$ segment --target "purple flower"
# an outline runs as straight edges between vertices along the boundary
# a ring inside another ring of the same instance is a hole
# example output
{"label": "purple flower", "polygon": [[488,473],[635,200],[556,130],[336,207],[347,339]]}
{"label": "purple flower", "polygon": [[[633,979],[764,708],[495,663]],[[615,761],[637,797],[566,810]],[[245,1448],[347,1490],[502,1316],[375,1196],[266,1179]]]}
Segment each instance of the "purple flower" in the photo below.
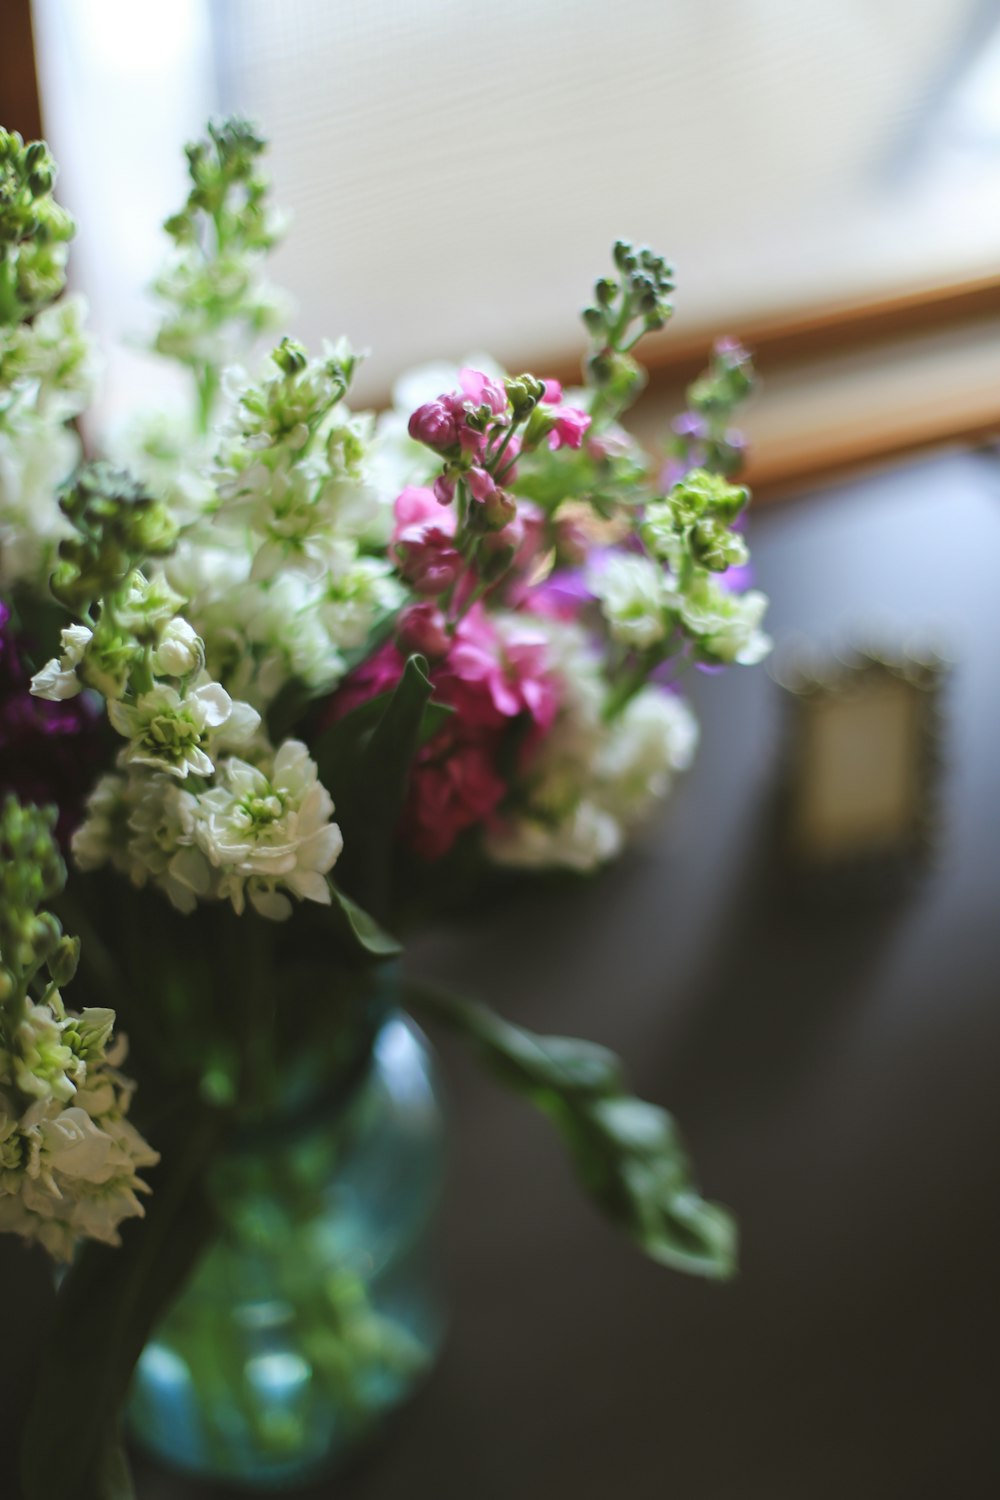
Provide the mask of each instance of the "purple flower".
{"label": "purple flower", "polygon": [[15,634],[9,606],[0,599],[0,797],[11,791],[19,800],[39,805],[54,804],[60,809],[56,833],[64,847],[80,819],[83,803],[93,784],[103,759],[100,730],[102,717],[96,703],[86,694],[58,703],[31,696],[29,673],[22,658],[22,646]]}

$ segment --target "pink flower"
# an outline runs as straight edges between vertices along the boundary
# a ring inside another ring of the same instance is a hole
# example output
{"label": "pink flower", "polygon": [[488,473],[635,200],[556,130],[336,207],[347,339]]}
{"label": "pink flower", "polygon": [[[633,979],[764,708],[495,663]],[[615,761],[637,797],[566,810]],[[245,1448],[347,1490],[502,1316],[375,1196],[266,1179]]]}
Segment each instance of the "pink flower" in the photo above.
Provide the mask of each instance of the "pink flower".
{"label": "pink flower", "polygon": [[552,405],[562,402],[563,392],[560,381],[548,379],[543,382],[544,387],[543,402]]}
{"label": "pink flower", "polygon": [[508,403],[506,391],[501,381],[492,379],[480,372],[467,367],[460,370],[459,377],[461,388],[466,400],[478,407],[486,405],[493,414],[499,416],[507,411]]}
{"label": "pink flower", "polygon": [[493,478],[486,469],[475,466],[469,469],[465,477],[471,494],[476,501],[485,502],[495,494],[497,486]]}
{"label": "pink flower", "polygon": [[569,406],[557,406],[552,414],[555,419],[554,430],[549,434],[548,442],[551,449],[556,450],[563,446],[567,446],[576,449],[580,448],[585,434],[590,425],[590,416],[581,409]]}
{"label": "pink flower", "polygon": [[433,595],[442,593],[452,585],[462,568],[462,559],[453,544],[457,518],[453,512],[442,509],[433,491],[424,487],[408,486],[398,495],[394,508],[396,520],[390,547],[390,552],[403,577],[417,593]]}
{"label": "pink flower", "polygon": [[444,728],[420,750],[411,772],[410,785],[401,825],[402,836],[419,856],[432,861],[446,854],[460,834],[491,819],[508,791],[508,783],[499,768],[509,726],[522,717],[528,721],[526,743],[535,744],[550,730],[559,707],[558,686],[548,670],[545,638],[528,625],[509,624],[501,632],[482,606],[473,606],[449,639],[441,613],[428,602],[411,605],[400,618],[399,644],[386,643],[348,677],[331,699],[324,720],[330,723],[373,697],[392,689],[402,676],[406,653],[417,648],[430,657],[434,699],[456,710]]}
{"label": "pink flower", "polygon": [[471,609],[455,633],[452,649],[440,672],[440,697],[454,706],[462,721],[480,727],[495,726],[527,712],[544,730],[550,727],[559,706],[554,681],[547,671],[545,638],[529,626],[516,626],[500,635],[489,615],[479,607]]}
{"label": "pink flower", "polygon": [[455,481],[442,473],[434,480],[433,489],[433,494],[439,505],[444,506],[450,505],[454,499],[455,489]]}
{"label": "pink flower", "polygon": [[454,534],[456,523],[455,515],[443,514],[436,496],[432,490],[422,486],[406,486],[394,502],[395,525],[392,538],[393,546],[415,527],[431,525],[450,536]]}
{"label": "pink flower", "polygon": [[494,745],[475,739],[462,739],[445,730],[429,745],[413,770],[409,796],[403,819],[403,835],[417,856],[430,861],[438,859],[447,853],[463,831],[490,818],[504,797],[508,787],[496,769]]}
{"label": "pink flower", "polygon": [[450,642],[444,616],[436,605],[427,600],[408,606],[399,616],[397,626],[397,639],[401,650],[408,655],[414,652],[422,653],[432,662],[444,657],[449,650]]}
{"label": "pink flower", "polygon": [[409,419],[408,430],[410,437],[439,452],[445,452],[458,445],[461,412],[452,398],[442,397],[418,407]]}

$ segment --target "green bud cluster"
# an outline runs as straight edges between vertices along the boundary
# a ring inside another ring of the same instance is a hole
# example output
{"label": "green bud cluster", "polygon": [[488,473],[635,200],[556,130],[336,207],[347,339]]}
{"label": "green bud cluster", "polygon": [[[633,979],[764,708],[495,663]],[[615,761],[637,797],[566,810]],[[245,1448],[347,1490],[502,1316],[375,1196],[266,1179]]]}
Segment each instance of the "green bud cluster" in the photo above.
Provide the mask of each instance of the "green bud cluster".
{"label": "green bud cluster", "polygon": [[676,429],[667,444],[667,456],[682,468],[696,466],[728,476],[738,472],[743,460],[743,436],[731,426],[736,407],[750,395],[756,382],[752,362],[747,351],[736,340],[727,339],[716,342],[708,368],[687,390],[688,411],[696,420]]}
{"label": "green bud cluster", "polygon": [[544,395],[545,389],[544,382],[529,372],[516,377],[508,378],[504,381],[504,387],[515,418],[520,422],[534,412]]}
{"label": "green bud cluster", "polygon": [[692,409],[707,417],[721,412],[728,417],[735,406],[749,395],[754,385],[754,373],[749,353],[735,340],[720,340],[713,349],[709,367],[688,390],[687,395]]}
{"label": "green bud cluster", "polygon": [[702,569],[717,572],[747,562],[748,552],[744,539],[730,528],[749,501],[749,493],[745,488],[731,484],[723,476],[696,468],[678,481],[665,499],[649,504],[641,530],[643,540],[651,552],[669,561],[677,571],[683,573],[686,558]]}
{"label": "green bud cluster", "polygon": [[20,135],[0,128],[0,325],[21,323],[62,293],[65,283],[66,243],[74,233],[73,219],[51,196],[57,168],[44,142],[36,141],[26,145]]}
{"label": "green bud cluster", "polygon": [[629,352],[644,334],[662,328],[673,311],[670,295],[674,288],[673,271],[664,258],[645,246],[637,247],[621,239],[613,245],[613,258],[618,278],[602,277],[595,284],[593,302],[581,314],[593,347],[586,363],[587,381],[597,390],[591,413],[600,416],[617,416],[633,402],[644,386],[644,374]]}
{"label": "green bud cluster", "polygon": [[46,962],[54,963],[61,974],[68,963],[62,944],[62,930],[55,916],[38,910],[59,893],[65,884],[66,870],[53,834],[57,813],[55,808],[24,805],[8,794],[0,809],[0,1002],[21,984],[24,975]]}
{"label": "green bud cluster", "polygon": [[158,352],[189,366],[197,382],[200,428],[207,434],[220,387],[221,371],[239,349],[274,327],[284,312],[282,300],[263,278],[259,263],[280,237],[282,223],[269,202],[269,180],[259,164],[267,143],[249,122],[235,117],[209,124],[208,137],[186,146],[191,187],[183,207],[165,221],[165,228],[175,245],[175,255],[153,287],[167,307],[154,344]]}
{"label": "green bud cluster", "polygon": [[167,219],[163,228],[180,245],[198,244],[207,221],[211,221],[220,241],[239,242],[244,249],[267,250],[276,242],[277,228],[267,206],[269,179],[259,169],[259,160],[266,149],[266,142],[249,121],[236,117],[208,123],[208,138],[190,143],[185,148],[192,185],[183,209]]}
{"label": "green bud cluster", "polygon": [[137,566],[147,558],[167,556],[177,543],[177,527],[163,501],[156,498],[127,473],[102,461],[85,466],[61,495],[60,507],[76,532],[59,544],[59,559],[51,581],[52,594],[72,613],[85,616],[92,602],[117,591]]}

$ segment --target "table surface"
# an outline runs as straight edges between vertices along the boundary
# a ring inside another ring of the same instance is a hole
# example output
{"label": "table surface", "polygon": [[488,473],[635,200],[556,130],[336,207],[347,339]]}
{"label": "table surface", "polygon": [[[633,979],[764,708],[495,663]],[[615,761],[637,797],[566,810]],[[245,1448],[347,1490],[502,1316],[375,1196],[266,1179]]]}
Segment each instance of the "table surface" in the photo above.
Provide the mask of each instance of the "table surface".
{"label": "table surface", "polygon": [[[892,904],[805,912],[790,902],[776,862],[773,811],[783,741],[781,693],[764,669],[701,678],[695,686],[704,737],[696,765],[638,847],[598,881],[518,899],[458,931],[427,935],[409,957],[412,967],[477,994],[538,1030],[587,1034],[624,1054],[640,1093],[667,1104],[681,1121],[706,1191],[738,1211],[743,1239],[741,1276],[728,1286],[705,1284],[648,1265],[583,1202],[547,1125],[481,1077],[453,1043],[442,1048],[453,1101],[453,1158],[443,1235],[454,1320],[449,1344],[434,1378],[355,1471],[313,1492],[321,1500],[619,1500],[975,1500],[1000,1494],[996,1360],[1000,1307],[995,1288],[1000,1226],[995,1164],[1000,1136],[997,872],[1000,846],[999,693],[1000,458],[987,453],[944,455],[832,488],[756,518],[752,540],[759,584],[772,596],[771,625],[779,642],[799,633],[827,648],[857,637],[943,642],[956,663],[947,695],[946,756],[938,847],[928,875]],[[138,1500],[204,1500],[215,1493],[139,1466]],[[15,1352],[31,1320],[17,1313],[9,1344]]]}

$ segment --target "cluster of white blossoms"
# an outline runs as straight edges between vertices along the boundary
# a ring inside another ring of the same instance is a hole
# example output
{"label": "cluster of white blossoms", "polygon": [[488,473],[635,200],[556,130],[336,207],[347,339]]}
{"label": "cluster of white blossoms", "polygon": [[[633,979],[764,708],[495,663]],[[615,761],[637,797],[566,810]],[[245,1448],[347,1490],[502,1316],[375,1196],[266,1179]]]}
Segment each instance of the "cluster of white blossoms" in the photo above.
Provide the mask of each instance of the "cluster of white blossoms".
{"label": "cluster of white blossoms", "polygon": [[35,674],[31,690],[38,696],[62,701],[88,684],[105,692],[110,723],[124,741],[117,757],[117,770],[102,777],[90,797],[72,845],[78,867],[88,871],[110,863],[138,886],[157,884],[180,911],[191,912],[198,900],[228,900],[239,914],[248,900],[261,915],[281,920],[292,912],[288,895],[329,905],[332,896],[326,878],[343,846],[330,795],[318,780],[316,766],[302,743],[291,739],[272,749],[256,708],[236,699],[205,670],[205,645],[185,617],[172,612],[181,600],[161,577],[148,580],[135,571],[111,610],[112,626],[70,626],[62,632],[63,653]]}
{"label": "cluster of white blossoms", "polygon": [[0,588],[7,590],[19,582],[40,589],[48,582],[58,541],[69,529],[58,507],[58,490],[79,462],[81,442],[68,422],[86,409],[95,391],[99,369],[95,346],[85,327],[86,304],[79,295],[62,296],[28,322],[0,325]]}
{"label": "cluster of white blossoms", "polygon": [[[406,595],[383,548],[391,526],[391,504],[379,494],[372,477],[373,419],[353,414],[342,403],[355,359],[345,344],[327,346],[321,359],[308,360],[300,347],[287,340],[275,352],[261,380],[252,383],[242,371],[230,369],[225,378],[228,411],[219,428],[215,466],[199,479],[171,480],[172,493],[182,498],[180,539],[166,566],[170,582],[187,601],[186,615],[204,643],[210,670],[229,689],[263,711],[292,678],[312,693],[328,692],[339,682],[376,627],[399,608]],[[155,460],[139,458],[138,470],[163,492]]]}
{"label": "cluster of white blossoms", "polygon": [[71,841],[75,862],[85,872],[110,863],[140,888],[150,883],[160,888],[179,912],[190,913],[199,900],[228,900],[239,915],[248,903],[262,916],[283,921],[293,912],[289,896],[328,905],[332,898],[326,877],[341,852],[342,839],[329,793],[318,779],[316,765],[301,742],[288,739],[276,752],[253,763],[231,755],[220,761],[212,786],[194,791],[163,771],[144,775],[132,770],[102,776],[88,803],[86,819]]}
{"label": "cluster of white blossoms", "polygon": [[55,1257],[68,1261],[80,1236],[117,1244],[120,1221],[143,1213],[138,1194],[147,1190],[137,1173],[159,1159],[127,1119],[132,1085],[118,1070],[127,1049],[123,1037],[112,1042],[115,1013],[99,1006],[77,1013],[67,1012],[60,992],[76,972],[80,946],[46,907],[64,885],[65,870],[52,834],[56,811],[21,805],[11,796],[0,803],[0,1231],[11,1230],[43,1244]]}
{"label": "cluster of white blossoms", "polygon": [[771,638],[760,628],[769,602],[761,591],[749,590],[742,594],[726,588],[709,572],[698,569],[682,588],[676,577],[658,562],[646,556],[621,554],[607,559],[590,575],[590,585],[599,602],[612,640],[638,651],[660,644],[677,625],[696,640],[709,659],[720,663],[752,665],[764,659],[771,650]]}
{"label": "cluster of white blossoms", "polygon": [[44,1003],[28,1003],[23,1018],[0,1051],[0,1231],[12,1231],[40,1243],[56,1258],[68,1262],[80,1237],[119,1244],[118,1226],[125,1219],[144,1214],[138,1194],[150,1191],[137,1173],[160,1159],[126,1117],[133,1086],[118,1070],[127,1049],[123,1038],[108,1046],[115,1017],[111,1010],[90,1007],[78,1015],[65,1011],[58,991],[52,991]]}
{"label": "cluster of white blossoms", "polygon": [[532,623],[546,636],[549,665],[560,686],[561,705],[558,718],[525,771],[525,795],[521,807],[486,837],[487,852],[497,863],[525,868],[565,867],[584,872],[595,869],[620,854],[628,833],[667,792],[675,774],[689,767],[698,742],[697,722],[685,701],[652,685],[641,688],[611,720],[605,717],[609,686],[585,630],[579,624],[536,617]]}

